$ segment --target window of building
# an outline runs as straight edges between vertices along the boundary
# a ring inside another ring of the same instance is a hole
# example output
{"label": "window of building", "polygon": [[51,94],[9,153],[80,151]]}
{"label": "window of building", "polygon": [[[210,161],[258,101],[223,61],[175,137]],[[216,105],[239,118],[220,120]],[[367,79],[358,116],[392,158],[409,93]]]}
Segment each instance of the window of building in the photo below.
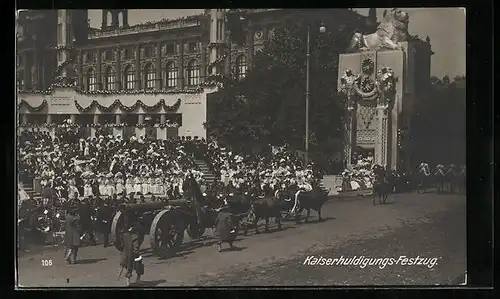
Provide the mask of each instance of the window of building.
{"label": "window of building", "polygon": [[124,50],[124,58],[127,59],[132,58],[132,50],[128,48],[127,48],[125,49]]}
{"label": "window of building", "polygon": [[156,73],[154,69],[152,64],[147,64],[144,69],[145,79],[146,83],[146,87],[147,89],[151,89],[155,88]]}
{"label": "window of building", "polygon": [[195,42],[190,42],[189,45],[189,52],[196,52],[198,50],[197,43]]}
{"label": "window of building", "polygon": [[247,71],[247,60],[245,55],[240,55],[236,60],[236,78],[239,80],[243,80],[241,79],[245,78]]}
{"label": "window of building", "polygon": [[113,59],[113,54],[111,50],[107,50],[104,55],[105,61],[109,61]]}
{"label": "window of building", "polygon": [[148,46],[144,48],[144,56],[147,57],[152,57],[153,55],[153,48],[150,46]]}
{"label": "window of building", "polygon": [[166,46],[166,54],[175,54],[175,46],[174,44],[170,44]]}
{"label": "window of building", "polygon": [[197,85],[200,83],[200,67],[197,60],[193,59],[188,64],[187,72],[188,78],[188,85],[192,86]]}
{"label": "window of building", "polygon": [[127,90],[133,90],[134,88],[135,78],[135,74],[133,68],[129,65],[130,66],[126,66],[124,70],[125,88]]}
{"label": "window of building", "polygon": [[18,88],[19,90],[23,90],[25,85],[24,78],[24,72],[25,71],[21,70],[19,71],[18,72],[18,79],[17,77]]}
{"label": "window of building", "polygon": [[105,72],[106,84],[106,90],[115,90],[116,86],[116,74],[113,68],[111,66],[107,68]]}
{"label": "window of building", "polygon": [[95,58],[94,53],[90,52],[88,52],[85,57],[86,57],[86,62],[94,62],[95,60]]}
{"label": "window of building", "polygon": [[87,90],[90,91],[96,91],[97,89],[97,84],[96,75],[94,69],[89,69],[87,72]]}
{"label": "window of building", "polygon": [[177,69],[174,62],[169,62],[166,67],[166,87],[168,88],[172,88],[176,87],[177,83],[178,75]]}

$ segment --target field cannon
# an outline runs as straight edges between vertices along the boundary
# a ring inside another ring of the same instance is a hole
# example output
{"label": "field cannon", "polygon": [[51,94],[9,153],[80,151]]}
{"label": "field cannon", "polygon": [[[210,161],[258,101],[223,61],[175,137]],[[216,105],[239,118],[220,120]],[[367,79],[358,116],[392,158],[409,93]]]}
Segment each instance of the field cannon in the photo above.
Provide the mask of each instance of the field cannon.
{"label": "field cannon", "polygon": [[195,239],[202,237],[205,232],[206,228],[212,228],[214,225],[216,214],[215,210],[200,206],[196,201],[180,200],[172,200],[168,201],[152,202],[133,204],[123,204],[119,206],[112,223],[112,239],[117,249],[121,251],[123,247],[122,236],[126,229],[126,226],[129,221],[140,221],[143,227],[146,229],[145,234],[149,233],[150,245],[153,253],[162,256],[168,256],[174,254],[182,244],[184,240],[184,232],[186,232],[190,238]]}

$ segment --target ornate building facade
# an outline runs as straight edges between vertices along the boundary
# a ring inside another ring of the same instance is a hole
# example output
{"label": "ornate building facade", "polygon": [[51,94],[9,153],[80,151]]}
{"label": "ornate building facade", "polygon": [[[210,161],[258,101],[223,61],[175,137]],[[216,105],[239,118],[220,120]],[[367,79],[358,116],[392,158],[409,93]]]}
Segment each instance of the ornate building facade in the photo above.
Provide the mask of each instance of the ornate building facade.
{"label": "ornate building facade", "polygon": [[127,10],[103,10],[102,26],[98,29],[89,27],[87,10],[29,10],[19,12],[17,23],[17,75],[19,122],[21,127],[37,126],[42,130],[54,131],[56,127],[71,118],[73,124],[88,126],[88,134],[93,135],[98,127],[106,126],[111,134],[147,134],[162,138],[176,135],[205,137],[204,123],[206,118],[207,97],[216,89],[216,79],[222,75],[243,79],[251,66],[253,55],[264,48],[264,42],[272,36],[274,29],[300,19],[321,20],[331,26],[339,26],[346,22],[363,22],[374,18],[373,14],[366,18],[350,10],[343,9],[313,10],[269,9],[206,9],[203,14],[172,20],[164,20],[129,26]]}

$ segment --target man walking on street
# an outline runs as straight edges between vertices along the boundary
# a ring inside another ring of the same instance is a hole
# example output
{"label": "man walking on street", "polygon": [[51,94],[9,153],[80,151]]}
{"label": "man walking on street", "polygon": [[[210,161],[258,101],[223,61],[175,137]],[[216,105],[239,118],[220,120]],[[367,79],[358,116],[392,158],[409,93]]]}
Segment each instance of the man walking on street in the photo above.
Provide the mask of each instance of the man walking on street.
{"label": "man walking on street", "polygon": [[142,262],[142,257],[139,252],[141,244],[144,239],[144,234],[139,222],[129,224],[129,229],[124,233],[123,238],[124,246],[121,257],[121,261],[120,266],[126,270],[126,285],[130,287],[130,279],[132,276],[132,272],[135,271],[137,275],[136,279],[136,283],[140,283],[140,279],[144,272],[144,266]]}
{"label": "man walking on street", "polygon": [[65,225],[66,223],[65,232],[65,239],[66,251],[65,260],[70,264],[76,264],[76,260],[78,252],[80,245],[80,232],[81,228],[79,215],[77,213],[78,209],[76,204],[72,204],[69,208],[67,213],[65,217]]}

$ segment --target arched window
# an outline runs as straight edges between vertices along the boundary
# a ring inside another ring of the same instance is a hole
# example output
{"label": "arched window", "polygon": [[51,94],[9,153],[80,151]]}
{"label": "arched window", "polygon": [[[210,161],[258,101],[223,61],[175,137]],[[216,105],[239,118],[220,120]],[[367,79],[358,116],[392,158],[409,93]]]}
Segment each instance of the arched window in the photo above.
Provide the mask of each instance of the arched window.
{"label": "arched window", "polygon": [[236,76],[238,80],[243,80],[241,79],[245,78],[247,71],[247,60],[245,55],[240,55],[236,60]]}
{"label": "arched window", "polygon": [[105,25],[110,26],[112,25],[112,17],[113,19],[112,13],[108,11],[107,14],[107,19],[106,17],[107,24]]}
{"label": "arched window", "polygon": [[106,90],[115,90],[116,82],[116,74],[113,68],[111,66],[107,68],[105,72],[105,76],[106,84],[105,83]]}
{"label": "arched window", "polygon": [[89,69],[87,72],[87,90],[90,91],[96,91],[97,89],[97,84],[96,75],[94,69]]}
{"label": "arched window", "polygon": [[188,85],[191,86],[197,85],[200,84],[200,67],[197,61],[198,60],[192,59],[188,64],[187,73],[188,81]]}
{"label": "arched window", "polygon": [[133,68],[129,65],[130,66],[126,66],[124,70],[124,81],[125,89],[128,90],[133,90],[134,88],[135,78],[135,74]]}
{"label": "arched window", "polygon": [[166,81],[166,85],[164,85],[168,88],[173,88],[177,86],[177,78],[178,76],[177,69],[174,62],[168,62],[166,68],[166,77],[165,75]]}
{"label": "arched window", "polygon": [[147,64],[144,69],[145,80],[146,84],[145,88],[148,89],[152,89],[155,87],[156,73],[154,69],[152,64]]}

